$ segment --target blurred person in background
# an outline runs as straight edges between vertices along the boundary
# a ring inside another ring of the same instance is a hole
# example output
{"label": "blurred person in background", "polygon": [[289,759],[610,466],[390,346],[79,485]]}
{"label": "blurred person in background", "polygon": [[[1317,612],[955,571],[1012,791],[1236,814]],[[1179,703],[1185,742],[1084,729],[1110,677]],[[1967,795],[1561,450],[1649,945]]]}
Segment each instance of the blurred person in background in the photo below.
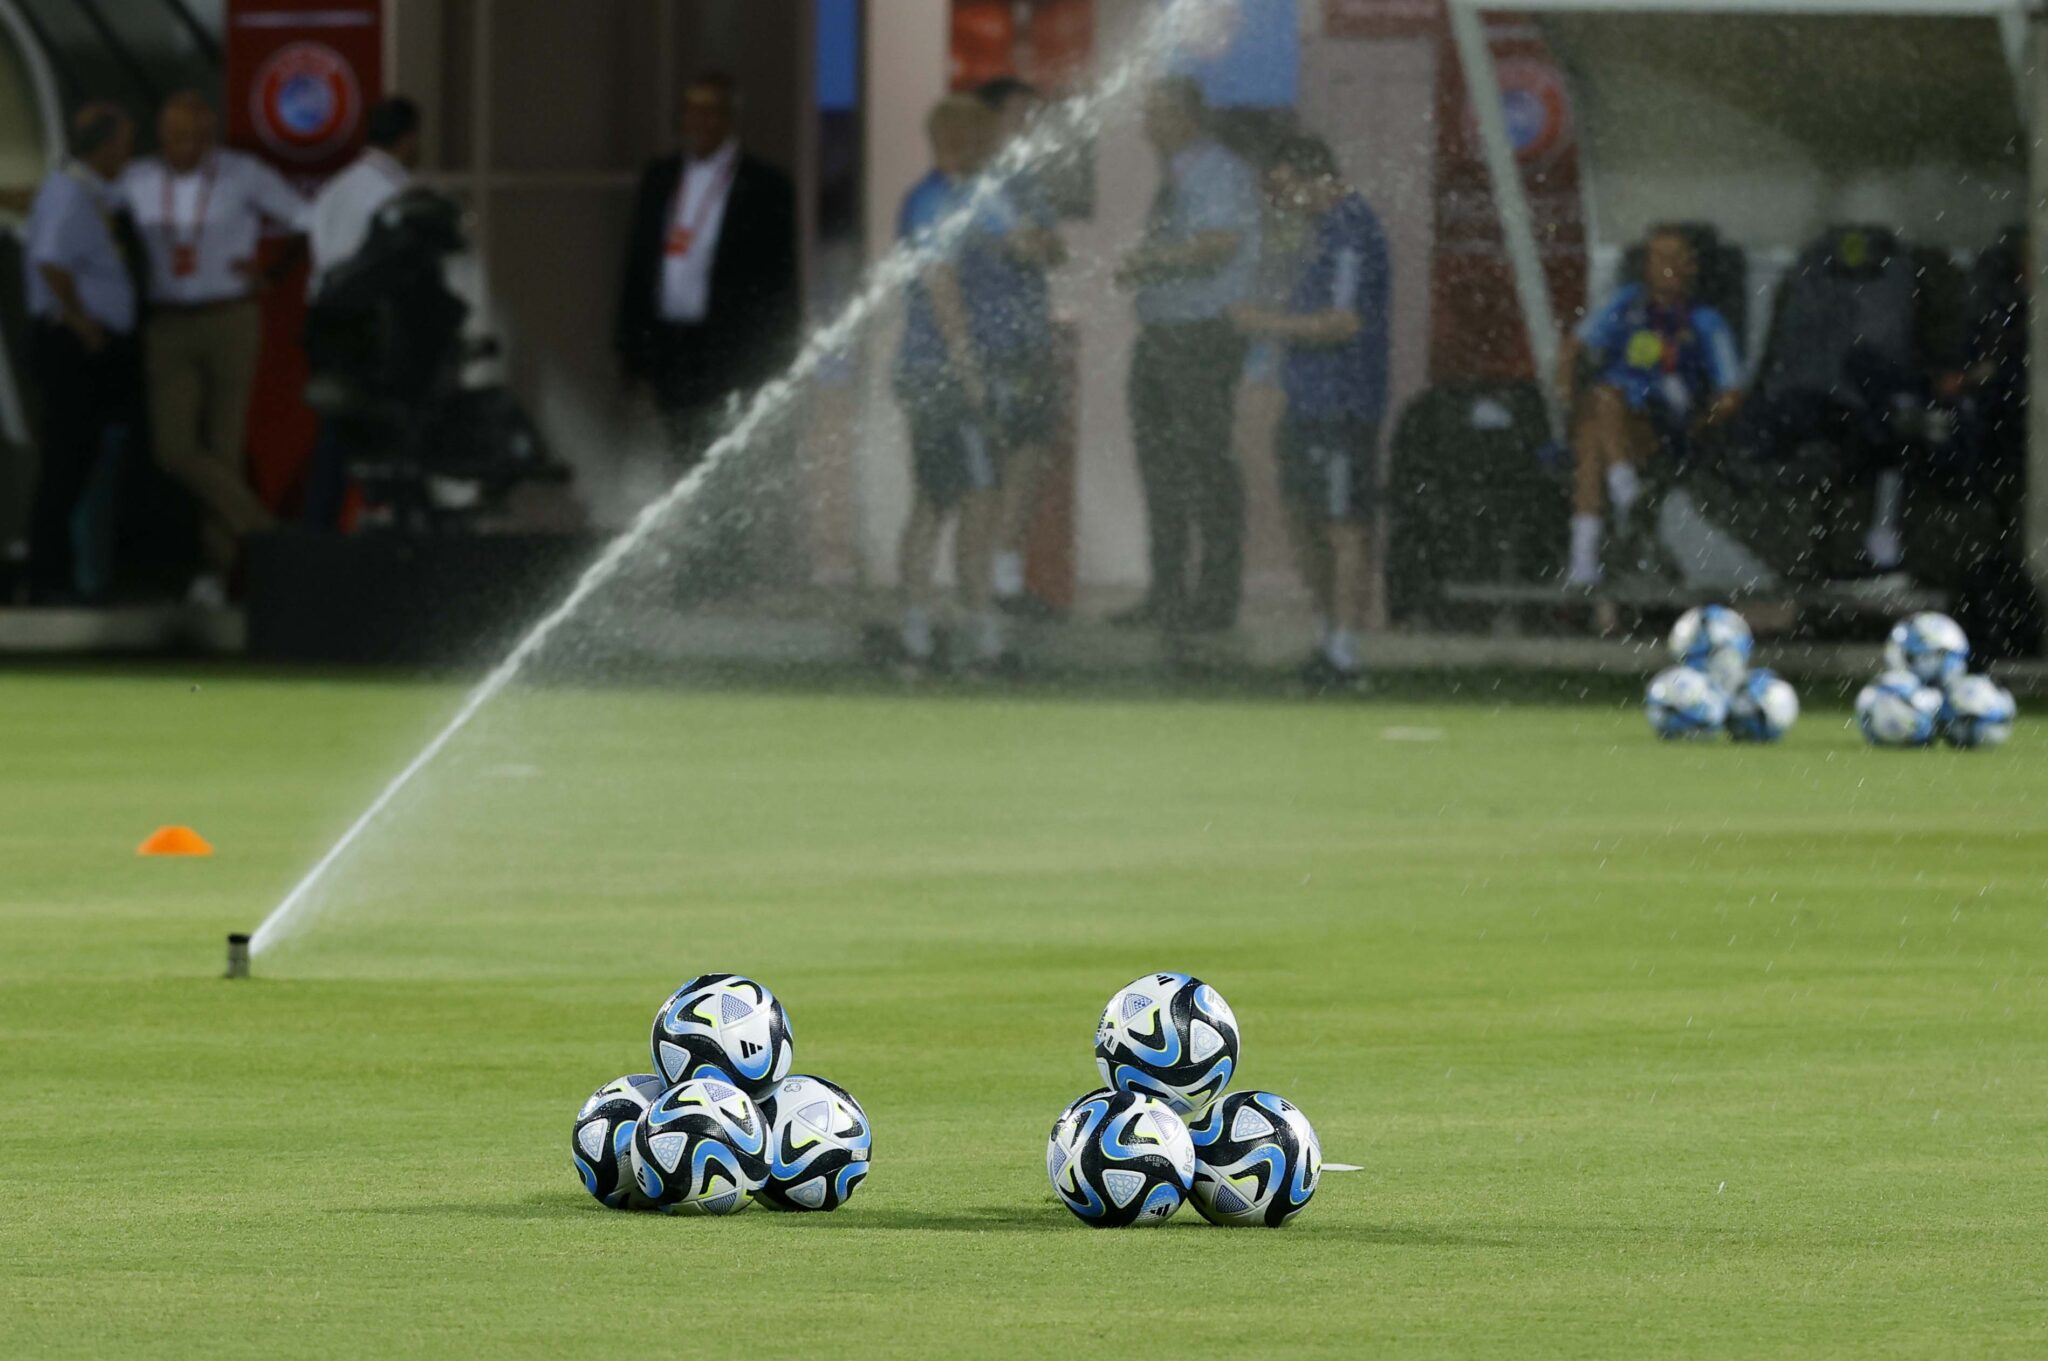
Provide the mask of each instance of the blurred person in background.
{"label": "blurred person in background", "polygon": [[627,244],[614,341],[626,380],[649,387],[669,429],[673,456],[688,466],[700,458],[729,399],[767,382],[784,366],[794,348],[801,321],[796,203],[792,182],[782,172],[744,151],[738,136],[739,91],[730,76],[711,74],[694,79],[683,95],[681,152],[652,161],[643,169]]}
{"label": "blurred person in background", "polygon": [[265,222],[297,234],[306,228],[307,204],[276,171],[255,157],[218,147],[217,116],[202,94],[185,90],[166,99],[158,120],[159,155],[133,162],[121,178],[121,190],[143,243],[147,268],[149,310],[143,333],[144,367],[155,455],[164,468],[191,491],[202,507],[202,571],[192,584],[190,602],[208,608],[224,607],[241,536],[273,528],[274,518],[247,482],[242,441],[263,337],[258,295],[287,277],[302,257],[303,239],[278,254],[268,269],[259,266],[258,251]]}
{"label": "blurred person in background", "polygon": [[[308,235],[311,258],[309,297],[316,297],[336,267],[356,257],[368,238],[375,213],[410,186],[422,151],[422,121],[418,104],[405,96],[394,96],[379,101],[367,114],[365,148],[352,164],[328,181],[311,204]],[[310,459],[303,521],[311,528],[338,529],[348,492],[350,454],[336,422],[324,420]]]}
{"label": "blurred person in background", "polygon": [[1269,195],[1281,211],[1306,216],[1313,234],[1287,306],[1281,311],[1241,305],[1231,313],[1241,333],[1285,346],[1281,377],[1287,407],[1279,438],[1279,467],[1295,559],[1317,607],[1317,649],[1305,673],[1313,684],[1354,684],[1363,673],[1359,650],[1379,496],[1379,448],[1388,392],[1391,273],[1384,231],[1366,200],[1343,182],[1333,151],[1320,139],[1299,136],[1280,145],[1266,179]]}
{"label": "blurred person in background", "polygon": [[[1575,472],[1567,585],[1590,589],[1604,581],[1602,554],[1608,506],[1618,526],[1638,537],[1649,531],[1630,522],[1642,495],[1642,472],[1659,452],[1680,453],[1693,432],[1728,421],[1741,406],[1741,367],[1733,332],[1718,311],[1694,300],[1699,265],[1691,241],[1681,229],[1666,227],[1653,230],[1646,242],[1643,279],[1622,285],[1598,311],[1590,312],[1561,348],[1556,378],[1570,429]],[[1581,390],[1581,363],[1592,369],[1591,381]]]}
{"label": "blurred person in background", "polygon": [[71,156],[40,185],[23,231],[26,303],[33,323],[29,357],[42,402],[41,454],[30,520],[29,588],[31,604],[69,604],[75,589],[72,521],[111,432],[129,426],[137,414],[139,393],[136,336],[138,299],[114,184],[133,152],[134,120],[115,104],[100,102],[81,107],[71,122]]}
{"label": "blurred person in background", "polygon": [[[992,563],[992,590],[1004,609],[1044,617],[1052,608],[1026,591],[1025,548],[1060,419],[1063,394],[1055,350],[1049,271],[1065,263],[1068,251],[1057,232],[1058,215],[1039,181],[1027,170],[1007,176],[1001,188],[1011,219],[998,250],[986,254],[989,326],[982,345],[989,362],[993,417],[1006,444],[1003,502]],[[987,82],[973,92],[997,118],[1000,141],[1006,145],[1025,134],[1045,102],[1034,87],[1011,76]]]}
{"label": "blurred person in background", "polygon": [[[1227,314],[1251,295],[1257,269],[1261,208],[1255,171],[1207,135],[1205,98],[1196,82],[1176,76],[1157,82],[1145,100],[1144,128],[1161,161],[1162,175],[1142,243],[1125,256],[1116,273],[1118,285],[1134,291],[1140,329],[1129,374],[1129,406],[1149,529],[1151,581],[1146,598],[1114,622],[1217,632],[1234,626],[1241,597],[1245,508],[1242,475],[1234,456],[1236,400],[1247,346]],[[1187,580],[1190,539],[1200,537],[1199,571],[1191,591]]]}
{"label": "blurred person in background", "polygon": [[[991,277],[990,254],[1001,250],[1009,222],[991,213],[995,192],[970,208],[973,178],[992,154],[1000,123],[984,102],[958,94],[935,105],[926,122],[935,168],[906,194],[899,217],[899,238],[928,254],[906,294],[904,327],[893,382],[909,426],[915,488],[912,509],[901,538],[899,566],[905,608],[898,641],[906,664],[920,670],[934,662],[940,601],[935,582],[938,545],[949,520],[954,520],[955,583],[972,628],[972,666],[995,667],[1004,658],[1004,629],[990,596],[991,552],[1001,506],[1001,447],[992,428],[991,381],[981,345],[1003,300],[983,289],[971,297],[967,285]],[[957,219],[971,210],[977,217],[966,225]]]}

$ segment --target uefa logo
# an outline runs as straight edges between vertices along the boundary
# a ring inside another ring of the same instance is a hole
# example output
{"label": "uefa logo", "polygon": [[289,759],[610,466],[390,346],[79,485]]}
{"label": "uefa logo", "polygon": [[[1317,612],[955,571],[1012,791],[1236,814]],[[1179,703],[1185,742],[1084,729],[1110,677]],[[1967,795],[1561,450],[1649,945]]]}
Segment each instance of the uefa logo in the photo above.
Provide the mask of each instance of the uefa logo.
{"label": "uefa logo", "polygon": [[352,66],[328,45],[303,40],[284,46],[265,59],[251,84],[251,112],[254,128],[265,146],[285,159],[308,162],[321,160],[346,146],[363,115],[360,88]]}

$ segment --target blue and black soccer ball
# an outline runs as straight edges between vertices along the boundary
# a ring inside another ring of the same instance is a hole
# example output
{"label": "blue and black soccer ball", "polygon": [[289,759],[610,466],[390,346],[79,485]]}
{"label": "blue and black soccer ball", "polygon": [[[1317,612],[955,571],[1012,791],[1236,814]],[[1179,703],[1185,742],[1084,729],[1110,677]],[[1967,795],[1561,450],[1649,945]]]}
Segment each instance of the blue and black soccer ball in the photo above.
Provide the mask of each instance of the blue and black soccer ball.
{"label": "blue and black soccer ball", "polygon": [[2009,738],[2016,719],[2016,703],[2012,694],[1987,676],[1966,674],[1947,685],[1939,721],[1941,735],[1950,745],[1963,749],[1980,749],[2001,746]]}
{"label": "blue and black soccer ball", "polygon": [[1172,1108],[1152,1097],[1104,1089],[1086,1094],[1063,1111],[1052,1128],[1047,1147],[1047,1171],[1054,1192],[1063,1205],[1078,1218],[1094,1227],[1148,1226],[1163,1223],[1179,1209],[1192,1190],[1195,1171],[1195,1151],[1184,1122]]}
{"label": "blue and black soccer ball", "polygon": [[1721,732],[1728,718],[1728,698],[1704,671],[1681,665],[1666,669],[1652,680],[1645,693],[1645,716],[1653,731],[1664,740],[1700,739],[1712,737]]}
{"label": "blue and black soccer ball", "polygon": [[1098,1023],[1095,1040],[1096,1061],[1104,1084],[1114,1090],[1152,1096],[1182,1114],[1201,1110],[1225,1091],[1239,1062],[1240,1038],[1234,1011],[1215,989],[1188,974],[1162,971],[1139,978],[1111,998]]}
{"label": "blue and black soccer ball", "polygon": [[1773,743],[1781,740],[1797,720],[1801,710],[1798,695],[1791,685],[1769,669],[1758,669],[1748,673],[1730,695],[1726,723],[1727,732],[1734,741],[1749,743]]}
{"label": "blue and black soccer ball", "polygon": [[767,1177],[755,1196],[767,1207],[790,1211],[831,1211],[841,1206],[868,1175],[872,1150],[872,1127],[862,1105],[845,1089],[818,1076],[798,1075],[784,1079],[759,1104],[769,1133]]}
{"label": "blue and black soccer ball", "polygon": [[633,1201],[635,1185],[631,1163],[631,1149],[637,1125],[663,1091],[665,1084],[653,1074],[626,1075],[602,1086],[579,1109],[572,1128],[572,1160],[587,1192],[609,1208],[627,1208]]}
{"label": "blue and black soccer ball", "polygon": [[1196,1172],[1191,1197],[1198,1212],[1211,1223],[1228,1226],[1284,1226],[1306,1207],[1319,1185],[1323,1163],[1319,1140],[1303,1113],[1287,1100],[1266,1091],[1247,1091],[1225,1096],[1189,1127],[1196,1154]]}
{"label": "blue and black soccer ball", "polygon": [[656,1068],[669,1085],[699,1078],[723,1078],[758,1098],[791,1072],[794,1039],[785,1008],[764,985],[736,974],[706,974],[690,980],[668,998],[657,1013],[652,1027],[651,1052]]}
{"label": "blue and black soccer ball", "polygon": [[678,1214],[725,1215],[740,1212],[768,1178],[767,1123],[749,1095],[722,1078],[699,1078],[672,1086],[662,1093],[636,1127],[632,1143],[634,1172],[640,1195],[655,1208]]}
{"label": "blue and black soccer ball", "polygon": [[1884,651],[1884,666],[1887,671],[1909,671],[1925,685],[1937,687],[1944,686],[1966,674],[1971,648],[1964,630],[1949,616],[1934,612],[1922,612],[1902,620],[1891,630]]}

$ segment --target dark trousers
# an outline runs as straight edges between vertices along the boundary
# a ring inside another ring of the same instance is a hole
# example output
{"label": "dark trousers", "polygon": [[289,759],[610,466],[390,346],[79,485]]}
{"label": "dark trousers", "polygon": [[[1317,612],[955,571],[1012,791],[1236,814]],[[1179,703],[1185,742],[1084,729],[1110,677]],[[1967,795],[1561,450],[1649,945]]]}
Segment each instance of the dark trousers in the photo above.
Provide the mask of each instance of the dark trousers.
{"label": "dark trousers", "polygon": [[[1145,496],[1150,544],[1151,584],[1147,602],[1157,611],[1203,627],[1226,627],[1235,621],[1241,599],[1245,491],[1233,444],[1237,392],[1245,356],[1245,343],[1229,322],[1218,320],[1142,328],[1133,354],[1128,394],[1134,444]],[[1200,537],[1200,565],[1191,595],[1187,581],[1191,538]]]}
{"label": "dark trousers", "polygon": [[351,451],[336,421],[330,416],[322,420],[309,461],[302,522],[309,529],[336,531],[340,529],[351,482],[350,463]]}
{"label": "dark trousers", "polygon": [[55,322],[36,321],[32,339],[32,360],[42,404],[41,456],[30,522],[30,586],[39,592],[68,591],[74,586],[73,516],[105,449],[110,430],[133,425],[138,413],[139,373],[137,348],[133,337],[110,336],[104,349],[91,353],[71,331]]}

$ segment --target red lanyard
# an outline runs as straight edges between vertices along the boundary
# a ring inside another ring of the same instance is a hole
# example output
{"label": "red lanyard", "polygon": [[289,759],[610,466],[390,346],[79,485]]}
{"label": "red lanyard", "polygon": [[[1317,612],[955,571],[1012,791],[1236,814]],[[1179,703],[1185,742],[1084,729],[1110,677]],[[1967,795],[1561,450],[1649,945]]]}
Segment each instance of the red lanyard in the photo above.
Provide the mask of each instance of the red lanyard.
{"label": "red lanyard", "polygon": [[162,182],[162,217],[170,248],[172,274],[181,277],[192,275],[197,269],[199,245],[203,237],[218,165],[217,156],[211,155],[207,157],[201,181],[193,231],[189,241],[184,240],[174,210],[174,182],[177,177],[167,163],[164,167]]}
{"label": "red lanyard", "polygon": [[[687,255],[693,250],[700,233],[734,181],[737,167],[736,153],[728,162],[718,182],[700,198],[693,213],[685,220],[675,220],[669,232],[666,253],[675,256]],[[676,206],[672,219],[682,219],[687,205],[688,171],[686,166],[683,178],[678,186]]]}

